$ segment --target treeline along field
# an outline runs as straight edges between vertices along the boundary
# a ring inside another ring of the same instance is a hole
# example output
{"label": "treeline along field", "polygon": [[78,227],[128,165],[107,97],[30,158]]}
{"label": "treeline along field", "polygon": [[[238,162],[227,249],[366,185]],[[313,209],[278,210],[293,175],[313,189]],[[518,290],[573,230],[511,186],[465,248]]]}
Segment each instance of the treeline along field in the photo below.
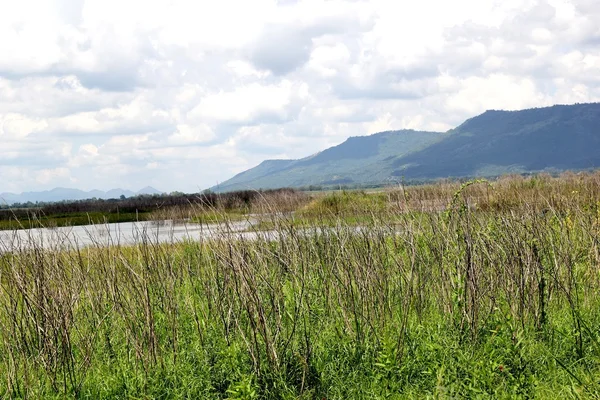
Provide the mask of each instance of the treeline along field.
{"label": "treeline along field", "polygon": [[163,218],[193,218],[207,212],[248,212],[252,206],[266,199],[276,201],[282,199],[302,198],[302,194],[292,189],[274,189],[276,190],[256,191],[247,190],[220,194],[212,193],[156,195],[145,195],[122,199],[94,199],[75,201],[67,201],[44,204],[40,206],[24,207],[15,206],[10,208],[0,209],[0,229],[15,229],[80,225],[153,220]]}
{"label": "treeline along field", "polygon": [[[272,216],[270,232],[257,231],[253,241],[226,234],[217,239],[163,245],[147,241],[132,247],[87,248],[58,251],[36,249],[0,255],[0,393],[11,398],[329,398],[599,398],[600,390],[600,173],[559,177],[506,178],[490,184],[485,181],[417,187],[379,193],[341,193],[318,198],[291,216]],[[311,220],[311,224],[299,224],[297,218]]]}

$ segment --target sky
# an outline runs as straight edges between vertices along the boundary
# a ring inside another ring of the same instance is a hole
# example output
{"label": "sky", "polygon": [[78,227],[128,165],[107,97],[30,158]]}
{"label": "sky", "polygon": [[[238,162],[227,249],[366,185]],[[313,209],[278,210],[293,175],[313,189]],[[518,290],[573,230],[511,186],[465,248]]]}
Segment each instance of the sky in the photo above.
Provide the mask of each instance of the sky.
{"label": "sky", "polygon": [[57,187],[107,190],[115,187],[136,190],[148,185],[163,191],[198,192],[268,159],[304,157],[344,141],[348,137],[399,129],[445,131],[488,109],[515,109],[600,101],[600,1],[594,0],[216,0],[0,0],[0,193],[45,190]]}

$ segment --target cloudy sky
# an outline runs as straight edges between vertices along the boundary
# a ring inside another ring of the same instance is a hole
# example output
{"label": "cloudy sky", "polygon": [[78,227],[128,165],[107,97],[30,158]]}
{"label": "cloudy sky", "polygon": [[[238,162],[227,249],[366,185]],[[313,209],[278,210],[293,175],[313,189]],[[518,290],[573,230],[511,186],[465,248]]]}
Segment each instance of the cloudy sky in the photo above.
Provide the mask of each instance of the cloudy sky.
{"label": "cloudy sky", "polygon": [[0,11],[0,192],[50,189],[58,186],[85,189],[140,188],[149,184],[163,191],[199,191],[270,158],[299,158],[344,141],[349,136],[364,135],[385,130],[407,128],[444,131],[487,109],[517,109],[567,103],[600,101],[600,3],[596,0],[218,0],[1,0]]}

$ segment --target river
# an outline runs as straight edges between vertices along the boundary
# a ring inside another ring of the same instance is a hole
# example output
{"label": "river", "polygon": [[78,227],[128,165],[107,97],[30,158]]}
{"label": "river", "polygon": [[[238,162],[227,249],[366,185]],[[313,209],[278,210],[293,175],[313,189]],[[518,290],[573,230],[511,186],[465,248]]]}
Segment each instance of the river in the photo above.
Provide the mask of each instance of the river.
{"label": "river", "polygon": [[0,252],[16,251],[37,248],[52,249],[79,248],[94,246],[130,245],[143,242],[162,243],[172,243],[187,240],[199,240],[209,238],[236,235],[241,237],[254,236],[258,233],[250,231],[252,224],[251,220],[238,221],[218,224],[199,224],[187,222],[175,222],[167,220],[158,221],[132,222],[50,228],[41,228],[4,231],[0,231]]}

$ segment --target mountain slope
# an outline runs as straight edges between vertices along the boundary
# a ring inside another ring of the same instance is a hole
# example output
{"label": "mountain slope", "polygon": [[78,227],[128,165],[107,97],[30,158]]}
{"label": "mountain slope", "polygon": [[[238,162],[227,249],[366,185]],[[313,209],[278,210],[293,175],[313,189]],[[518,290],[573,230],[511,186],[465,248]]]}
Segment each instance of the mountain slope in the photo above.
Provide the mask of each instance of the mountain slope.
{"label": "mountain slope", "polygon": [[[297,160],[267,160],[256,167],[241,173],[221,184],[211,189],[217,191],[225,191],[263,188],[263,189],[287,186],[297,187],[313,185],[364,184],[379,180],[383,181],[389,177],[394,168],[389,161],[399,156],[406,155],[425,148],[443,138],[443,134],[434,132],[422,132],[409,130],[383,132],[369,136],[351,137],[343,143],[308,157]],[[384,170],[380,166],[387,161],[388,169]]]}
{"label": "mountain slope", "polygon": [[376,184],[401,180],[426,180],[447,177],[482,176],[495,176],[507,173],[513,173],[590,169],[600,167],[600,103],[589,104],[563,105],[517,111],[503,111],[491,110],[468,120],[456,128],[445,133],[423,132],[409,130],[382,132],[370,136],[352,137],[343,143],[306,158],[298,160],[267,160],[256,167],[243,172],[213,188],[217,191],[285,187],[304,187],[312,185]]}
{"label": "mountain slope", "polygon": [[537,172],[547,170],[583,169],[600,167],[600,103],[568,106],[557,106],[519,111],[488,111],[477,117],[470,119],[450,132],[444,141],[436,143],[421,151],[395,161],[393,175],[397,176],[401,175],[408,179],[471,176],[492,176],[510,172]]}

